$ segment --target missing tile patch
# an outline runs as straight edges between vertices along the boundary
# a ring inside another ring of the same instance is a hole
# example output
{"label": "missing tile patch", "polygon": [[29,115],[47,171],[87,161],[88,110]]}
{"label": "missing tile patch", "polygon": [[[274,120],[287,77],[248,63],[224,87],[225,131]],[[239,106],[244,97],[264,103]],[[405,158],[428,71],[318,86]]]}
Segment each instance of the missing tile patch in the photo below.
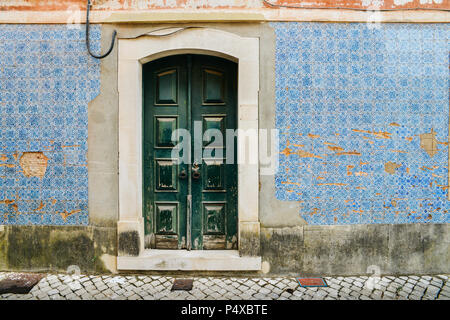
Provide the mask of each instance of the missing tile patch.
{"label": "missing tile patch", "polygon": [[388,161],[390,162],[385,163],[384,169],[387,173],[391,174],[395,174],[396,169],[401,167],[403,165],[392,162]]}
{"label": "missing tile patch", "polygon": [[28,177],[36,177],[43,178],[45,174],[47,167],[47,163],[49,158],[44,155],[43,152],[24,152],[20,158],[19,162],[25,176]]}
{"label": "missing tile patch", "polygon": [[436,137],[436,133],[432,128],[430,133],[425,133],[420,135],[420,147],[425,150],[430,157],[433,157],[439,150],[437,147],[438,142],[437,141],[435,135]]}

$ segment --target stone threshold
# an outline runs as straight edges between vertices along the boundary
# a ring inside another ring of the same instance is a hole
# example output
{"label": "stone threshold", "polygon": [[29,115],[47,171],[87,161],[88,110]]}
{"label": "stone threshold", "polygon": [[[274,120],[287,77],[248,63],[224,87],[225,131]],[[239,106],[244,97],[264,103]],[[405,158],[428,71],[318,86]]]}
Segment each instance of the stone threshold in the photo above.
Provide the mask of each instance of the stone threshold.
{"label": "stone threshold", "polygon": [[216,250],[212,251],[200,250],[186,251],[188,250],[166,250],[150,249],[145,251],[136,257],[122,256],[117,257],[117,266],[118,270],[152,270],[165,271],[169,270],[188,271],[257,271],[261,270],[261,257],[257,257],[239,256],[239,251],[235,250]]}

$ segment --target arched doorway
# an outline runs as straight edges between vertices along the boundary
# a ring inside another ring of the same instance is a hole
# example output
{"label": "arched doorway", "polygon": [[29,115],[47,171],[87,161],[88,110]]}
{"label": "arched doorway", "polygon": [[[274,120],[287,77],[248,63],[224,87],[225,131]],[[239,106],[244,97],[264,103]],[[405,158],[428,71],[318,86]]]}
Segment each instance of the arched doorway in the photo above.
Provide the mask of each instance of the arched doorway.
{"label": "arched doorway", "polygon": [[[198,28],[183,31],[167,37],[151,37],[145,36],[130,39],[122,38],[118,42],[119,142],[119,219],[117,224],[118,240],[117,270],[230,270],[261,270],[260,244],[259,199],[258,193],[259,179],[259,163],[242,161],[241,157],[246,155],[246,136],[251,135],[258,131],[259,61],[259,39],[241,36],[225,31],[207,28]],[[152,249],[144,244],[151,244],[150,235],[145,236],[143,172],[143,82],[143,66],[149,62],[178,54],[201,54],[222,57],[237,63],[237,93],[237,135],[238,161],[237,170],[238,188],[237,193],[238,243],[236,250],[176,250]],[[253,144],[252,153],[258,156],[258,144]]]}
{"label": "arched doorway", "polygon": [[143,65],[143,198],[143,213],[145,228],[145,249],[177,249],[210,250],[237,249],[238,220],[237,207],[237,174],[236,137],[233,133],[237,127],[237,63],[222,58],[197,54],[179,54],[158,59]]}

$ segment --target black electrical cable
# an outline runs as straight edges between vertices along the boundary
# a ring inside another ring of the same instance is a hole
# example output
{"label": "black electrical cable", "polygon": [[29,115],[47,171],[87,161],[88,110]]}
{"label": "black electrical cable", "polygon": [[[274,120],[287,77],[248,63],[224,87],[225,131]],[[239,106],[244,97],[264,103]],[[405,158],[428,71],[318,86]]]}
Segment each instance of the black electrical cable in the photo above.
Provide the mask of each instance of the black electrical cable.
{"label": "black electrical cable", "polygon": [[92,53],[90,48],[89,33],[90,27],[89,16],[91,4],[91,0],[87,0],[87,6],[86,25],[86,43],[87,49],[90,55],[95,58],[98,59],[102,59],[106,57],[111,53],[114,46],[115,40],[117,33],[115,29],[113,33],[111,44],[109,49],[105,54],[101,55],[96,55]]}
{"label": "black electrical cable", "polygon": [[[138,38],[142,36],[159,37],[163,37],[170,36],[183,31],[190,29],[195,29],[204,28],[200,26],[194,26],[178,27],[174,26],[176,27],[166,27],[152,30],[148,32],[132,37],[127,37],[127,39],[134,39]],[[173,31],[168,33],[162,34],[154,34],[152,33],[166,30],[170,30],[173,29],[177,29]]]}
{"label": "black electrical cable", "polygon": [[270,7],[275,8],[282,8],[305,9],[338,9],[343,10],[366,11],[392,11],[415,10],[425,10],[442,11],[446,11],[446,12],[450,11],[450,9],[438,8],[427,8],[423,7],[407,8],[401,9],[403,8],[393,9],[387,9],[367,8],[345,7],[321,7],[294,5],[284,5],[271,3],[271,2],[266,0],[262,0],[263,2],[264,3]]}
{"label": "black electrical cable", "polygon": [[[264,4],[265,4],[272,8],[281,8],[304,9],[334,9],[343,10],[366,11],[392,11],[415,10],[426,10],[443,11],[448,12],[450,9],[436,8],[424,8],[424,7],[389,9],[366,8],[346,7],[322,7],[286,5],[276,4],[270,2],[266,0],[262,0]],[[113,32],[111,44],[109,50],[105,54],[101,55],[96,55],[92,53],[90,47],[89,34],[90,26],[89,17],[91,5],[91,0],[87,0],[86,28],[86,44],[88,52],[93,57],[97,59],[102,59],[106,57],[111,53],[114,46],[115,40],[117,33],[115,29]],[[167,34],[159,35],[153,35],[150,33],[157,31],[161,31],[167,29],[171,29],[170,28],[163,28],[151,31],[151,32],[143,35],[160,37],[169,36],[184,30],[199,27],[187,27],[181,28],[173,32]]]}

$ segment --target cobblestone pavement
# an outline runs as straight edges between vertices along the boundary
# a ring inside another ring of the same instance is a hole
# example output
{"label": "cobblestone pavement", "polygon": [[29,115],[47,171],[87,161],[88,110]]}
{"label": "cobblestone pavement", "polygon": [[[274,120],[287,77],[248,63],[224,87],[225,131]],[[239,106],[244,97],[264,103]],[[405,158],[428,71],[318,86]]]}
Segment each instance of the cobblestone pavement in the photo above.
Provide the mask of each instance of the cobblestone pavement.
{"label": "cobblestone pavement", "polygon": [[[286,277],[266,278],[191,277],[194,281],[192,291],[170,291],[175,277],[165,276],[106,276],[54,274],[48,274],[27,294],[6,294],[0,295],[0,300],[7,299],[36,299],[40,300],[65,299],[96,299],[100,300],[113,299],[122,300],[127,299],[131,300],[138,299],[151,300],[155,299],[188,300],[239,300],[243,299],[256,300],[270,299],[291,300],[358,300],[369,299],[450,300],[450,283],[448,275],[426,276],[384,276],[380,278],[358,277],[324,277],[329,287],[314,287],[304,288],[299,286],[295,278]],[[0,273],[0,280],[9,274]]]}

